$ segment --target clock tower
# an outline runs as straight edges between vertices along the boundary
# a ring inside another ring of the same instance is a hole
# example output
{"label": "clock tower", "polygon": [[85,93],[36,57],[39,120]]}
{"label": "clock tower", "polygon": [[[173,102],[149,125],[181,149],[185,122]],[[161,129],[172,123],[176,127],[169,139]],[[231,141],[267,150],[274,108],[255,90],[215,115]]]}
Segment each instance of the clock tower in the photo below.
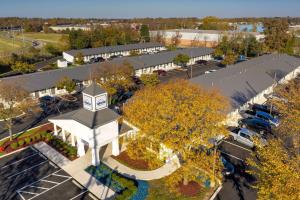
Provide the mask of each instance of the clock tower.
{"label": "clock tower", "polygon": [[99,85],[94,82],[93,81],[91,85],[90,85],[85,89],[84,89],[82,93],[83,97],[83,108],[90,111],[95,112],[104,109],[108,107],[107,92],[100,87]]}

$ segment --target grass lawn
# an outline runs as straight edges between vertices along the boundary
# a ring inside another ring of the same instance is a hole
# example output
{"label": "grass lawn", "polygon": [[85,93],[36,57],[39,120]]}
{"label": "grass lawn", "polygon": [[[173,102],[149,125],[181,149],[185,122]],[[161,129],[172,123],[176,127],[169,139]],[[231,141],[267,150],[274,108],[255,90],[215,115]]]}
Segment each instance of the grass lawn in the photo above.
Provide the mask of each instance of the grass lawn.
{"label": "grass lawn", "polygon": [[168,188],[163,184],[163,180],[160,179],[158,180],[149,181],[150,186],[149,187],[149,193],[146,199],[147,200],[158,200],[156,199],[163,200],[208,200],[211,194],[212,196],[213,190],[212,188],[205,188],[204,186],[200,188],[200,190],[198,194],[192,197],[185,196],[183,195],[177,196],[174,194],[169,192]]}
{"label": "grass lawn", "polygon": [[[23,46],[23,44],[21,40],[14,40],[14,43],[13,40],[3,36],[4,35],[0,34],[0,53],[7,53],[16,51],[22,48]],[[29,42],[25,42],[25,47],[27,47],[31,44]]]}
{"label": "grass lawn", "polygon": [[[61,38],[64,35],[68,35],[66,34],[48,33],[24,33],[24,37],[32,40],[36,40],[47,43],[51,44],[57,47],[60,47],[62,45]],[[22,35],[20,34],[16,37],[21,38],[22,38]]]}

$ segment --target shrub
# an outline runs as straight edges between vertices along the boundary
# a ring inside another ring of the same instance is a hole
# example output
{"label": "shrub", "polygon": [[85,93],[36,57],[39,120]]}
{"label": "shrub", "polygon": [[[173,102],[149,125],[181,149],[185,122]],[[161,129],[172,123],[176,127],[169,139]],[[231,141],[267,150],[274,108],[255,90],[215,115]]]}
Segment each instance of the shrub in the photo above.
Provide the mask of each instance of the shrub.
{"label": "shrub", "polygon": [[19,140],[18,143],[19,146],[23,146],[25,142],[23,141],[25,140]]}
{"label": "shrub", "polygon": [[31,143],[31,139],[32,138],[29,137],[25,138],[25,140],[26,144],[30,144]]}
{"label": "shrub", "polygon": [[12,143],[11,142],[10,147],[13,149],[17,149],[18,147],[18,143],[16,142]]}
{"label": "shrub", "polygon": [[38,140],[42,139],[41,138],[41,134],[37,134],[36,136],[35,134],[35,139]]}

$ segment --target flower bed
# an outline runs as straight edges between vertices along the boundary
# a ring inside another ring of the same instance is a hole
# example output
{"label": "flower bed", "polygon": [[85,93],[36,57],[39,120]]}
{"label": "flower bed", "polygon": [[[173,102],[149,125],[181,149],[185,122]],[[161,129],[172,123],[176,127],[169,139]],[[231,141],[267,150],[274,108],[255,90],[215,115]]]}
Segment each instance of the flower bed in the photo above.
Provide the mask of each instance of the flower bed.
{"label": "flower bed", "polygon": [[77,151],[76,147],[72,147],[72,146],[55,137],[50,133],[54,130],[52,130],[52,126],[53,125],[49,124],[48,125],[42,126],[38,128],[30,130],[18,135],[11,141],[8,139],[2,142],[0,146],[0,156],[14,151],[27,146],[32,145],[41,141],[45,142],[61,153],[66,157],[71,160],[73,160],[77,158]]}
{"label": "flower bed", "polygon": [[103,184],[107,186],[117,193],[118,194],[116,198],[117,199],[121,200],[122,199],[132,199],[133,195],[135,195],[137,191],[137,185],[138,185],[137,181],[127,178],[116,172],[111,169],[105,165],[101,163],[99,166],[89,166],[86,170],[87,172],[93,176]]}

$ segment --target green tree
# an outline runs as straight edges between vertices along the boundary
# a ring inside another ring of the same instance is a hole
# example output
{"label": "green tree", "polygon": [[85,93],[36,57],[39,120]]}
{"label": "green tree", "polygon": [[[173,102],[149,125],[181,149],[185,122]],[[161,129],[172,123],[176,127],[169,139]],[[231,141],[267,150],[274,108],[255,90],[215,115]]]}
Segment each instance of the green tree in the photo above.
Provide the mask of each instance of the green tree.
{"label": "green tree", "polygon": [[223,65],[230,65],[235,63],[237,59],[237,56],[233,53],[235,52],[229,51],[231,52],[228,52],[225,56],[224,60],[221,62]]}
{"label": "green tree", "polygon": [[61,51],[57,48],[50,44],[47,44],[45,47],[45,49],[48,53],[52,55],[57,56],[61,54]]}
{"label": "green tree", "polygon": [[76,54],[75,57],[75,63],[79,65],[83,65],[84,63],[84,57],[82,53],[80,52]]}
{"label": "green tree", "polygon": [[149,27],[147,25],[143,24],[142,26],[141,24],[140,33],[140,34],[142,41],[149,42],[150,40],[150,36]]}
{"label": "green tree", "polygon": [[69,94],[74,91],[76,87],[76,83],[74,81],[67,77],[64,77],[56,83],[56,87],[59,89],[65,89]]}
{"label": "green tree", "polygon": [[[180,161],[181,167],[168,178],[168,185],[172,188],[177,187],[179,183],[183,181],[185,185],[190,181],[196,180],[198,176],[209,177],[213,185],[216,181],[216,177],[220,177],[220,170],[221,164],[218,160],[216,150],[210,155],[207,150],[215,146],[208,141],[217,135],[222,134],[226,136],[228,134],[225,126],[219,123],[225,120],[228,109],[228,100],[226,99],[216,91],[208,91],[185,80],[177,80],[166,84],[160,84],[155,87],[146,87],[136,93],[131,101],[126,104],[124,108],[125,118],[137,127],[139,131],[136,137],[131,140],[127,146],[128,154],[134,158],[145,159],[152,163],[155,159],[151,159],[153,155],[149,156],[151,153],[157,156],[162,145],[169,149],[174,153],[180,157]],[[146,150],[151,148],[151,152]]]}
{"label": "green tree", "polygon": [[154,86],[160,83],[160,81],[158,77],[158,74],[156,73],[152,73],[154,74],[142,74],[140,78],[140,79],[145,86]]}
{"label": "green tree", "polygon": [[190,61],[190,57],[188,55],[184,54],[178,54],[175,58],[174,56],[173,62],[178,65],[181,66],[186,66],[189,61]]}
{"label": "green tree", "polygon": [[33,64],[29,64],[25,62],[17,61],[11,66],[11,67],[13,71],[20,72],[24,74],[27,73],[34,72],[36,70],[34,65]]}

